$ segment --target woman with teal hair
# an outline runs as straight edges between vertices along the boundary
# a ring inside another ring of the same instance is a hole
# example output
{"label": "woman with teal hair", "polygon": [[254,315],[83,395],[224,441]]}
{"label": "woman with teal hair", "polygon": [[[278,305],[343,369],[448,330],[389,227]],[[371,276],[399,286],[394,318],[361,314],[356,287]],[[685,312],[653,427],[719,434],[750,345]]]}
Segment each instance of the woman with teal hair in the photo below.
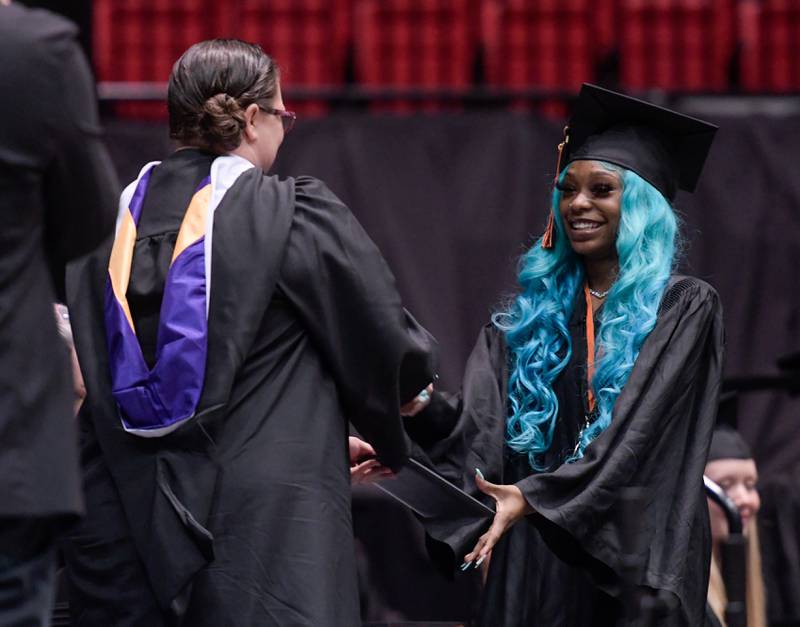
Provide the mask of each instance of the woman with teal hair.
{"label": "woman with teal hair", "polygon": [[454,397],[434,392],[426,409],[405,421],[408,431],[419,446],[418,456],[497,512],[491,521],[430,519],[426,523],[433,555],[467,570],[488,564],[480,623],[488,627],[527,625],[561,627],[629,624],[637,614],[642,625],[703,625],[710,547],[702,474],[716,410],[721,374],[722,326],[719,298],[711,287],[698,279],[673,274],[679,245],[678,220],[671,204],[678,188],[693,191],[716,129],[711,125],[617,93],[585,85],[559,151],[560,159],[547,232],[520,260],[519,293],[485,327],[467,364],[462,393]]}

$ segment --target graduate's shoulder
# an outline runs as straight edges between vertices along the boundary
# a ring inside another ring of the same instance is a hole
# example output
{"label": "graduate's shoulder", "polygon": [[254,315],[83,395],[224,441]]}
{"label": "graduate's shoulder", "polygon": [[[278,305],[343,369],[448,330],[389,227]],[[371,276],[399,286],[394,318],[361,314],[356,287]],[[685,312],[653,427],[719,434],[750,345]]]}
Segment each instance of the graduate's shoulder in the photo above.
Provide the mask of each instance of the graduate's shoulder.
{"label": "graduate's shoulder", "polygon": [[312,176],[302,175],[292,179],[294,186],[295,208],[302,210],[342,216],[352,219],[351,211],[340,198],[330,189],[326,183]]}
{"label": "graduate's shoulder", "polygon": [[677,308],[684,308],[692,307],[716,310],[720,308],[720,301],[719,296],[715,288],[705,281],[693,276],[680,274],[676,274],[671,276],[664,291],[659,310],[661,314]]}
{"label": "graduate's shoulder", "polygon": [[237,183],[246,186],[255,183],[261,191],[283,203],[290,203],[294,212],[306,215],[316,215],[320,218],[325,219],[346,217],[352,219],[351,211],[324,182],[311,176],[283,177],[276,175],[266,175],[259,168],[254,168],[249,172],[245,173]]}
{"label": "graduate's shoulder", "polygon": [[246,173],[251,182],[258,180],[262,187],[271,188],[290,193],[296,204],[309,205],[339,205],[344,206],[342,202],[324,182],[314,177],[305,175],[294,177],[283,177],[276,175],[267,175],[257,168],[253,168],[250,172]]}

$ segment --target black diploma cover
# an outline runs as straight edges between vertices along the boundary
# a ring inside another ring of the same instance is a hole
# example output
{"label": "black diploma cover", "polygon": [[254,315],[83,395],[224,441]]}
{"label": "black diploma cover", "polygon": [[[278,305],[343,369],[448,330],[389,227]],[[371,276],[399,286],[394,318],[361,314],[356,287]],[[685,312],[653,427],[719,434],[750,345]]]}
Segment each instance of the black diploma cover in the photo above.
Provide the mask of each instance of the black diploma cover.
{"label": "black diploma cover", "polygon": [[422,518],[466,519],[480,517],[492,517],[496,512],[462,490],[436,472],[410,457],[408,461],[394,477],[376,482],[375,486],[407,507]]}

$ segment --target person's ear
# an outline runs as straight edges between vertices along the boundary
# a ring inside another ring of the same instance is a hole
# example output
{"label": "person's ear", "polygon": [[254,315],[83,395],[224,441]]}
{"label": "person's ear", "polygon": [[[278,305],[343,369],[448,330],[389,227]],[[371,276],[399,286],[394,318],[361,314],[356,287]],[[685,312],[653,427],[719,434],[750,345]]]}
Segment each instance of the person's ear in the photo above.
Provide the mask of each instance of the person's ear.
{"label": "person's ear", "polygon": [[259,111],[259,107],[256,103],[252,103],[246,107],[244,111],[245,125],[243,132],[244,139],[250,143],[255,142],[258,138],[258,132],[255,126],[256,117]]}

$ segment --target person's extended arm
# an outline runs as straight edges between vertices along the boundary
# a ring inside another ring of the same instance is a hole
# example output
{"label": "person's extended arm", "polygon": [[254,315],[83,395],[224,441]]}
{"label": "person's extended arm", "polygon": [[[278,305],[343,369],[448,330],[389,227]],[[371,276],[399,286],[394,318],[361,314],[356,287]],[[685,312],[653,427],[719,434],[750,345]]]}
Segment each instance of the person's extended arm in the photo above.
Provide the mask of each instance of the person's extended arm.
{"label": "person's extended arm", "polygon": [[405,462],[407,450],[399,409],[410,401],[434,379],[435,341],[403,307],[392,274],[377,248],[347,208],[319,181],[303,177],[297,179],[295,216],[285,264],[285,275],[282,287],[306,324],[310,335],[335,379],[345,411],[358,432],[373,446],[381,463],[395,470]]}

